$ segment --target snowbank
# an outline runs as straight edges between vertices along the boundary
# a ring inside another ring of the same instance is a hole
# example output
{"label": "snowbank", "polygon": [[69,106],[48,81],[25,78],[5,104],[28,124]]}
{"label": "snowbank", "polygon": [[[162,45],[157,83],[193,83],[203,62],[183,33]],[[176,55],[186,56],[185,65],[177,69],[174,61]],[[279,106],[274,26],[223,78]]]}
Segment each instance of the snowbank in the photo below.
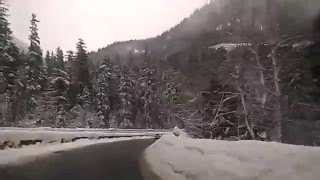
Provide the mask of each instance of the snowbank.
{"label": "snowbank", "polygon": [[[46,143],[61,142],[72,142],[79,139],[99,139],[106,138],[123,137],[146,136],[154,136],[158,134],[164,134],[169,132],[164,131],[146,130],[128,130],[110,129],[106,130],[100,129],[66,129],[44,128],[32,128],[28,129],[22,128],[0,128],[0,146],[4,144],[10,144],[9,146],[14,148],[19,147],[25,143],[31,143],[38,142],[46,144]],[[32,141],[34,142],[27,142]]]}
{"label": "snowbank", "polygon": [[[64,152],[91,146],[95,145],[106,144],[116,142],[125,141],[129,141],[143,139],[153,139],[150,137],[132,137],[128,138],[116,138],[112,139],[90,140],[85,140],[85,139],[70,143],[60,144],[61,143],[50,144],[44,145],[46,144],[40,144],[28,146],[22,147],[24,148],[14,149],[9,149],[0,151],[0,167],[3,165],[7,166],[8,165],[17,165],[26,164],[32,161],[34,161],[41,158],[48,158],[48,156],[56,154],[62,152]],[[82,155],[86,156],[86,154]]]}
{"label": "snowbank", "polygon": [[118,180],[140,180],[142,177],[139,167],[139,158],[145,149],[154,142],[154,137],[132,137],[130,138],[120,138],[97,140],[80,140],[73,142],[62,144],[58,143],[54,144],[43,144],[27,146],[19,149],[13,149],[0,151],[0,179],[3,180],[60,180],[103,180],[107,179]]}
{"label": "snowbank", "polygon": [[224,141],[197,139],[193,139],[185,137],[178,137],[171,135],[165,135],[152,145],[148,147],[143,156],[142,162],[143,166],[149,168],[143,171],[145,179],[180,180],[184,180],[188,179],[197,180],[247,180],[251,179],[258,180],[283,180],[287,179],[294,180],[320,180],[320,148],[289,145],[282,144],[251,141],[242,141],[238,142]]}

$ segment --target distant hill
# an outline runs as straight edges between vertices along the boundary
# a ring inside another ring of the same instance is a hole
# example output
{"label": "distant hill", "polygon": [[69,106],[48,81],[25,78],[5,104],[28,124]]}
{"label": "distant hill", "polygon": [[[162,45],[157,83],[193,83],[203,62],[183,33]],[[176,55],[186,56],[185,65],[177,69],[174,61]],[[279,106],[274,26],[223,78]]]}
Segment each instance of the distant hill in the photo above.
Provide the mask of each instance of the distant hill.
{"label": "distant hill", "polygon": [[[153,38],[142,40],[133,40],[122,42],[117,42],[90,54],[90,56],[94,63],[99,63],[107,55],[116,61],[127,62],[130,58],[130,54],[138,57],[147,52],[155,61],[160,60],[167,60],[171,57],[182,52],[186,52],[197,49],[206,48],[221,43],[229,43],[255,41],[259,42],[270,41],[275,37],[290,36],[306,33],[312,29],[312,21],[314,16],[319,9],[320,5],[320,1],[316,0],[307,0],[303,1],[295,0],[215,0],[194,12],[189,18],[185,18],[182,22],[169,30],[158,36]],[[134,58],[136,62],[142,58]]]}
{"label": "distant hill", "polygon": [[20,50],[26,52],[28,51],[28,44],[25,42],[24,42],[16,37],[13,37],[13,41]]}

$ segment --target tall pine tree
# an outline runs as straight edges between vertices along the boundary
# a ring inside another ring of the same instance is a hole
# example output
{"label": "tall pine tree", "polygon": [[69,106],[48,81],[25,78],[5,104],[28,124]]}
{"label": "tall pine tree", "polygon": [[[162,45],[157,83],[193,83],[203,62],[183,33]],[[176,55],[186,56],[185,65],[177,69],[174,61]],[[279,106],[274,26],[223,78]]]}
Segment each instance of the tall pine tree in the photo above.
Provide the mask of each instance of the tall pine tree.
{"label": "tall pine tree", "polygon": [[46,51],[45,59],[44,60],[46,68],[47,73],[47,77],[48,75],[49,77],[52,76],[53,67],[54,65],[53,58],[50,53],[49,51]]}
{"label": "tall pine tree", "polygon": [[119,119],[120,123],[120,128],[132,128],[135,120],[135,109],[134,104],[136,99],[135,92],[135,86],[137,82],[134,78],[134,73],[128,67],[124,66],[123,66],[120,73],[119,94],[121,102],[121,108],[119,113],[120,115]]}
{"label": "tall pine tree", "polygon": [[28,112],[33,112],[34,109],[37,103],[36,100],[36,95],[41,89],[44,84],[46,79],[44,70],[43,65],[42,52],[40,46],[40,40],[38,32],[38,28],[37,23],[39,22],[37,19],[35,14],[32,14],[32,16],[30,30],[31,33],[29,37],[30,43],[28,56],[27,60],[25,64],[25,81],[24,81],[26,89],[27,96],[26,103],[26,107]]}
{"label": "tall pine tree", "polygon": [[142,106],[143,112],[143,119],[145,121],[140,124],[145,128],[162,128],[165,126],[166,122],[166,118],[164,114],[161,110],[161,96],[162,92],[161,92],[159,80],[157,79],[156,68],[146,63],[144,68],[141,71],[141,77],[139,80],[139,95],[141,102],[142,100],[143,108]]}
{"label": "tall pine tree", "polygon": [[60,48],[59,46],[56,50],[56,55],[55,68],[62,70],[65,70],[64,61],[64,57],[63,52]]}
{"label": "tall pine tree", "polygon": [[107,56],[104,60],[104,61],[100,67],[99,67],[97,75],[97,80],[95,85],[95,89],[97,93],[96,98],[97,109],[98,115],[103,122],[104,122],[106,126],[118,126],[111,122],[110,123],[112,109],[115,109],[115,107],[117,103],[117,96],[118,84],[117,75],[115,71],[114,70],[115,68],[108,57]]}
{"label": "tall pine tree", "polygon": [[10,24],[7,19],[8,14],[8,10],[7,6],[3,0],[0,0],[0,72],[2,81],[0,84],[0,93],[5,95],[5,102],[1,103],[6,103],[7,107],[5,116],[1,117],[3,122],[0,122],[0,125],[5,123],[5,120],[13,121],[14,119],[12,112],[12,104],[15,93],[17,80],[17,67],[18,69],[17,57],[19,50],[12,41],[12,32],[9,26]]}
{"label": "tall pine tree", "polygon": [[87,86],[90,90],[91,86],[89,69],[89,61],[88,54],[85,48],[86,48],[84,41],[81,39],[80,38],[77,44],[76,60],[77,62],[77,76],[79,83],[81,83],[85,86]]}
{"label": "tall pine tree", "polygon": [[70,80],[72,83],[76,81],[77,77],[77,68],[75,60],[74,52],[70,50],[71,51],[67,51],[66,59],[66,63],[67,65],[66,70],[69,75]]}

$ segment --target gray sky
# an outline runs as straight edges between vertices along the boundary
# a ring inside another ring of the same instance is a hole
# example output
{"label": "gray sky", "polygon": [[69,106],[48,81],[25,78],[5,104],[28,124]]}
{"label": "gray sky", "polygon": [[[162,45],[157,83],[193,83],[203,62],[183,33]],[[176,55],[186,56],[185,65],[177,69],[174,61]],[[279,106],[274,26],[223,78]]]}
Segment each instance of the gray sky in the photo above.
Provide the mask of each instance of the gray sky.
{"label": "gray sky", "polygon": [[44,50],[54,50],[58,45],[65,51],[70,49],[74,50],[78,37],[84,39],[89,50],[96,50],[116,41],[120,41],[134,39],[139,39],[151,37],[158,35],[180,22],[182,19],[191,15],[194,10],[204,5],[208,0],[7,0],[9,5],[10,15],[9,19],[14,35],[23,41],[28,42],[29,28],[29,23],[32,12],[35,12],[40,20],[39,27],[41,46]]}

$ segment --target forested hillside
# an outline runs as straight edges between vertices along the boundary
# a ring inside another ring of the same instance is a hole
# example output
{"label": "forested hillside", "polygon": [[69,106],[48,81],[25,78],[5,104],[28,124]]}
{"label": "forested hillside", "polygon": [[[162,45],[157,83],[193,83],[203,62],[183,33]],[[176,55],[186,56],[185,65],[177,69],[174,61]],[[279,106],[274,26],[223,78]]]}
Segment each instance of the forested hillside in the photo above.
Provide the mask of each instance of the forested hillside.
{"label": "forested hillside", "polygon": [[193,46],[200,45],[203,47],[208,47],[223,42],[238,42],[249,41],[254,39],[258,41],[270,40],[270,36],[279,35],[285,36],[297,34],[311,30],[312,25],[311,21],[318,10],[319,3],[315,0],[300,1],[298,0],[264,0],[260,1],[250,0],[233,1],[227,0],[215,0],[194,12],[189,18],[186,18],[179,24],[167,31],[157,37],[144,40],[132,40],[125,42],[117,42],[90,54],[94,62],[101,62],[106,54],[113,57],[120,56],[121,62],[127,62],[130,58],[130,53],[138,55],[146,50],[151,51],[155,59],[160,60],[178,52],[185,51]]}
{"label": "forested hillside", "polygon": [[233,1],[229,0],[216,0],[196,11],[191,17],[185,19],[179,24],[168,31],[157,37],[145,40],[135,40],[115,43],[90,54],[94,63],[99,62],[104,55],[108,54],[115,62],[141,65],[146,54],[159,69],[173,68],[179,72],[179,102],[175,110],[175,117],[182,120],[183,124],[201,136],[216,138],[240,137],[246,139],[282,139],[288,142],[313,144],[315,140],[319,143],[318,115],[317,111],[318,103],[317,64],[314,59],[314,49],[310,54],[310,48],[317,38],[314,24],[316,15],[319,11],[320,2],[312,0],[307,1],[267,0],[258,1],[250,0]]}
{"label": "forested hillside", "polygon": [[319,98],[320,79],[319,70],[319,24],[316,18],[320,8],[320,2],[316,0],[215,0],[194,12],[191,17],[184,19],[181,23],[157,37],[144,40],[133,40],[125,42],[118,42],[88,54],[84,40],[80,39],[76,45],[76,51],[64,51],[58,47],[55,52],[42,51],[38,31],[38,21],[36,15],[32,14],[30,24],[30,40],[28,52],[21,52],[13,42],[12,35],[7,19],[8,11],[7,6],[0,0],[1,34],[0,42],[1,68],[1,77],[0,92],[1,108],[0,126],[36,127],[40,126],[61,127],[120,128],[170,128],[177,126],[186,129],[193,137],[234,140],[248,139],[280,141],[297,144],[320,145]]}
{"label": "forested hillside", "polygon": [[80,39],[76,45],[76,52],[70,51],[65,52],[59,47],[53,52],[47,51],[43,52],[39,36],[38,21],[36,14],[31,15],[30,25],[29,46],[27,50],[23,49],[20,42],[13,38],[10,23],[7,19],[9,12],[8,6],[5,1],[0,0],[0,32],[1,36],[0,41],[1,69],[0,94],[0,126],[39,127],[44,126],[48,127],[73,128],[141,128],[170,128],[176,124],[169,120],[170,102],[174,93],[169,90],[174,83],[170,79],[174,74],[170,71],[158,72],[151,62],[146,60],[143,66],[139,69],[133,69],[125,65],[120,65],[113,62],[106,56],[100,64],[95,66],[89,58],[84,40]]}

